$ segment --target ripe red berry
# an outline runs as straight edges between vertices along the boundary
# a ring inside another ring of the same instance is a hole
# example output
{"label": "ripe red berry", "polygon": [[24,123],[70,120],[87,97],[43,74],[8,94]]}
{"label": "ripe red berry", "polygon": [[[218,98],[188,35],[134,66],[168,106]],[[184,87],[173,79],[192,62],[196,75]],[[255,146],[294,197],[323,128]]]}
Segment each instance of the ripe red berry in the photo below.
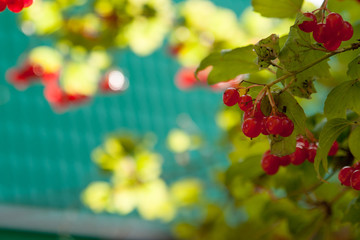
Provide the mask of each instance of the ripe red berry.
{"label": "ripe red berry", "polygon": [[320,43],[324,43],[328,38],[327,34],[326,25],[322,23],[318,23],[320,24],[317,24],[313,32],[313,37],[316,42]]}
{"label": "ripe red berry", "polygon": [[251,108],[253,107],[252,97],[248,95],[241,95],[239,99],[238,104],[241,110],[246,111]]}
{"label": "ripe red berry", "polygon": [[260,135],[261,131],[261,120],[258,119],[253,117],[250,117],[245,119],[242,125],[242,130],[243,132],[247,137],[254,138]]}
{"label": "ripe red berry", "polygon": [[244,115],[244,119],[251,117],[254,117],[260,120],[261,120],[265,117],[261,110],[261,102],[259,102],[256,107],[255,112],[254,111],[254,106],[253,106],[247,110],[245,111]]}
{"label": "ripe red berry", "polygon": [[0,12],[4,11],[6,9],[7,3],[6,5],[6,0],[0,0]]}
{"label": "ripe red berry", "polygon": [[304,148],[303,144],[297,144],[296,147],[296,149],[294,153],[290,154],[290,156],[292,164],[297,165],[299,165],[303,163],[307,158],[308,157],[307,150],[308,149]]}
{"label": "ripe red berry", "polygon": [[356,170],[352,173],[351,177],[351,180],[350,180],[352,188],[356,190],[360,190],[360,170]]}
{"label": "ripe red berry", "polygon": [[341,40],[337,39],[330,39],[324,42],[324,47],[329,51],[334,51],[338,49],[341,44]]}
{"label": "ripe red berry", "polygon": [[304,137],[300,135],[299,137],[298,135],[297,139],[296,137],[297,145],[300,143],[302,143],[305,148],[308,148],[309,147],[309,143]]}
{"label": "ripe red berry", "polygon": [[279,157],[279,162],[280,166],[288,166],[291,162],[291,160],[290,155],[284,155],[286,156]]}
{"label": "ripe red berry", "polygon": [[28,7],[32,5],[33,4],[33,0],[24,0],[24,7]]}
{"label": "ripe red berry", "polygon": [[281,130],[279,134],[279,135],[283,137],[287,137],[291,135],[294,129],[294,125],[292,121],[286,116],[281,118]]}
{"label": "ripe red berry", "polygon": [[347,166],[345,167],[344,167],[339,171],[338,178],[342,185],[349,186],[351,186],[351,177],[354,171],[353,167]]}
{"label": "ripe red berry", "polygon": [[303,14],[305,15],[304,16],[311,18],[312,20],[305,21],[298,25],[298,26],[302,31],[307,32],[313,32],[316,26],[317,22],[316,16],[312,13],[308,12]]}
{"label": "ripe red berry", "polygon": [[240,96],[236,88],[227,88],[224,92],[223,96],[223,100],[224,104],[228,106],[232,106],[236,104],[239,100]]}
{"label": "ripe red berry", "polygon": [[342,37],[341,40],[343,41],[347,41],[351,39],[353,35],[353,28],[351,24],[349,22],[345,21],[344,21],[341,37]]}
{"label": "ripe red berry", "polygon": [[328,156],[332,156],[336,155],[336,154],[338,150],[339,146],[337,141],[335,141],[331,147],[329,151]]}
{"label": "ripe red berry", "polygon": [[275,135],[279,134],[282,130],[282,121],[281,117],[274,115],[267,117],[266,123],[265,125],[268,133],[271,134]]}
{"label": "ripe red berry", "polygon": [[352,167],[354,170],[360,170],[360,162],[357,162],[353,164]]}
{"label": "ripe red berry", "polygon": [[265,115],[261,121],[261,133],[264,135],[269,135],[269,131],[268,133],[266,126],[267,117]]}
{"label": "ripe red berry", "polygon": [[312,163],[314,163],[315,155],[316,157],[317,149],[318,147],[316,143],[311,143],[307,149],[308,149],[308,161]]}
{"label": "ripe red berry", "polygon": [[17,13],[21,11],[24,7],[24,1],[22,0],[7,0],[7,6],[9,10],[15,13]]}
{"label": "ripe red berry", "polygon": [[279,163],[279,157],[272,155],[268,153],[265,153],[262,158],[261,162],[261,166],[265,172],[269,175],[273,175],[277,173],[279,169],[280,164]]}
{"label": "ripe red berry", "polygon": [[335,41],[335,39],[340,41],[339,36],[340,38],[344,23],[343,19],[340,14],[336,13],[330,13],[326,18],[326,28],[328,32],[329,36],[331,36]]}

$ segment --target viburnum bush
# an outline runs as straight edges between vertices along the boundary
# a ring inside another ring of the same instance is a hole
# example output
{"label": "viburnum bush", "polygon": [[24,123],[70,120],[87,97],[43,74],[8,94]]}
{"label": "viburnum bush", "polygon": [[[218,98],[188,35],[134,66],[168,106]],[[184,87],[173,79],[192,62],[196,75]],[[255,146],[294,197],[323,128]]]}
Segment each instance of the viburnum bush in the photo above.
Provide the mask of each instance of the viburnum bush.
{"label": "viburnum bush", "polygon": [[[207,80],[210,85],[232,79],[240,75],[245,74],[239,84],[226,89],[223,94],[223,102],[226,108],[221,116],[217,122],[222,126],[226,126],[224,119],[232,124],[227,128],[227,136],[234,148],[230,155],[231,165],[224,175],[224,182],[234,202],[234,208],[246,215],[245,219],[238,219],[235,228],[224,227],[222,239],[233,239],[241,233],[243,239],[357,239],[360,235],[356,227],[360,220],[359,211],[360,170],[358,166],[360,161],[360,89],[359,24],[355,21],[356,15],[354,8],[360,9],[358,1],[324,1],[320,7],[301,11],[303,2],[299,0],[272,1],[262,0],[252,0],[253,10],[264,16],[271,18],[287,18],[296,17],[286,36],[279,36],[275,33],[262,39],[255,44],[214,53],[202,60],[197,70],[211,69]],[[204,227],[210,222],[219,227],[221,221],[228,222],[229,214],[224,211],[213,211],[217,212],[199,224]],[[319,98],[318,94],[326,98],[322,106],[315,106]],[[209,232],[205,239],[216,239],[214,230]],[[309,106],[316,110],[307,115]],[[194,231],[195,236],[201,232]]]}

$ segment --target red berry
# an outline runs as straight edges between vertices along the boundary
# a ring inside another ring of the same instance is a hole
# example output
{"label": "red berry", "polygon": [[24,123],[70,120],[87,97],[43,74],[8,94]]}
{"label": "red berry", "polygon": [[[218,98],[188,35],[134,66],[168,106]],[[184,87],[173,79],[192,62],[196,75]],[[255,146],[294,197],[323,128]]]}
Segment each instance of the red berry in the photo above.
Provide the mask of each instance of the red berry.
{"label": "red berry", "polygon": [[312,13],[308,12],[303,14],[305,15],[304,16],[311,18],[312,20],[302,22],[302,23],[297,26],[303,31],[306,32],[313,32],[316,26],[317,22],[316,16]]}
{"label": "red berry", "polygon": [[297,145],[300,143],[302,143],[306,149],[307,148],[309,147],[309,143],[304,137],[300,135],[300,137],[299,135],[296,139],[297,143]]}
{"label": "red berry", "polygon": [[291,162],[291,160],[290,155],[284,155],[286,156],[279,157],[279,164],[282,166],[288,166]]}
{"label": "red berry", "polygon": [[281,122],[281,132],[278,134],[283,137],[287,137],[291,135],[294,129],[294,125],[292,121],[287,117],[285,116],[286,117],[282,117]]}
{"label": "red berry", "polygon": [[224,92],[223,96],[223,100],[224,104],[228,106],[232,106],[236,104],[239,100],[240,96],[236,88],[227,88]]}
{"label": "red berry", "polygon": [[246,111],[251,108],[253,107],[252,97],[248,95],[241,95],[239,99],[238,104],[241,110]]}
{"label": "red berry", "polygon": [[33,0],[24,0],[24,7],[28,7],[32,5],[33,4]]}
{"label": "red berry", "polygon": [[291,160],[292,164],[297,165],[299,165],[303,163],[307,158],[308,157],[307,150],[308,149],[304,148],[303,144],[297,144],[295,152],[291,154],[290,155]]}
{"label": "red berry", "polygon": [[261,121],[261,133],[264,135],[269,135],[269,131],[268,133],[266,126],[267,117],[263,117],[263,119]]}
{"label": "red berry", "polygon": [[6,9],[7,3],[6,5],[6,0],[0,0],[0,12],[4,11]]}
{"label": "red berry", "polygon": [[314,163],[315,155],[316,157],[317,149],[318,147],[316,143],[311,143],[307,149],[308,149],[308,161],[312,163]]}
{"label": "red berry", "polygon": [[336,155],[336,154],[338,150],[339,146],[337,141],[335,141],[331,147],[329,151],[328,156],[332,156]]}
{"label": "red berry", "polygon": [[251,117],[254,117],[260,120],[261,120],[265,117],[261,110],[261,104],[260,101],[257,105],[255,112],[254,111],[254,106],[252,106],[252,107],[245,111],[244,115],[244,119]]}
{"label": "red berry", "polygon": [[273,175],[278,172],[280,164],[279,161],[279,157],[269,154],[267,154],[265,153],[262,158],[261,162],[261,166],[265,172],[269,175]]}
{"label": "red berry", "polygon": [[349,22],[345,21],[343,27],[341,36],[342,36],[341,40],[343,41],[347,41],[351,39],[353,35],[353,28],[352,26]]}
{"label": "red berry", "polygon": [[327,34],[326,24],[318,23],[313,32],[313,37],[315,41],[319,43],[323,43],[328,39]]}
{"label": "red berry", "polygon": [[176,74],[175,79],[175,83],[178,88],[183,90],[192,88],[197,84],[197,80],[194,74],[194,69],[190,68],[181,68]]}
{"label": "red berry", "polygon": [[324,42],[324,47],[329,51],[334,51],[338,49],[341,44],[341,40],[337,39],[330,39]]}
{"label": "red berry", "polygon": [[280,133],[282,130],[282,121],[281,117],[274,115],[268,117],[265,125],[266,125],[267,132],[270,134],[276,135]]}
{"label": "red berry", "polygon": [[360,170],[360,162],[357,162],[353,164],[352,168],[355,170]]}
{"label": "red berry", "polygon": [[356,170],[352,173],[350,181],[351,183],[352,188],[356,190],[360,190],[360,170]]}
{"label": "red berry", "polygon": [[335,40],[340,40],[340,38],[344,23],[343,19],[340,14],[336,13],[330,13],[326,18],[326,28],[328,32],[329,36]]}
{"label": "red berry", "polygon": [[245,119],[242,125],[242,130],[243,132],[247,137],[254,138],[260,135],[261,131],[261,120],[257,119],[253,117],[248,117],[250,118]]}
{"label": "red berry", "polygon": [[15,13],[17,13],[21,11],[24,7],[24,1],[22,0],[7,0],[7,6],[9,10]]}
{"label": "red berry", "polygon": [[353,167],[347,166],[345,167],[344,167],[339,171],[338,178],[342,185],[349,186],[351,186],[351,177],[354,171]]}

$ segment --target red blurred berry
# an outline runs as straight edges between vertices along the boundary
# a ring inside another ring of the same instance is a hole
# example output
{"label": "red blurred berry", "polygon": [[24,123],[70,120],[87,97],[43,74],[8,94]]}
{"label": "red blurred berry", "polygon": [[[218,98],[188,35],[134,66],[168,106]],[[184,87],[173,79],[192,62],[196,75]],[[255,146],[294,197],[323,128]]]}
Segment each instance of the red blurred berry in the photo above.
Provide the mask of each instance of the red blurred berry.
{"label": "red blurred berry", "polygon": [[282,166],[288,166],[291,162],[291,160],[290,155],[284,155],[286,156],[279,157],[279,164]]}
{"label": "red blurred berry", "polygon": [[1,12],[5,10],[7,5],[6,0],[0,0],[0,12]]}
{"label": "red blurred berry", "polygon": [[33,4],[33,0],[24,0],[24,7],[28,7],[32,5]]}
{"label": "red blurred berry", "polygon": [[279,169],[280,165],[279,161],[279,157],[269,154],[264,154],[261,161],[261,166],[265,172],[269,175],[273,175],[277,173]]}
{"label": "red blurred berry", "polygon": [[287,137],[291,135],[292,134],[294,129],[294,125],[292,121],[286,116],[281,118],[281,130],[279,134],[279,135],[283,137]]}
{"label": "red blurred berry", "polygon": [[300,135],[301,136],[299,136],[296,138],[297,144],[300,143],[302,143],[306,149],[307,148],[309,147],[309,143],[304,137]]}
{"label": "red blurred berry", "polygon": [[304,144],[297,144],[296,147],[296,149],[294,153],[290,154],[291,162],[291,163],[295,165],[299,165],[303,163],[307,158],[308,157],[307,150],[303,145]]}
{"label": "red blurred berry", "polygon": [[349,22],[345,21],[343,25],[343,27],[341,35],[342,38],[340,39],[343,41],[347,41],[351,39],[353,35],[353,28],[351,24]]}
{"label": "red blurred berry", "polygon": [[269,131],[268,133],[266,126],[267,117],[265,115],[261,121],[261,133],[264,135],[269,135]]}
{"label": "red blurred berry", "polygon": [[344,23],[343,19],[340,14],[336,13],[330,13],[326,18],[326,28],[328,32],[329,36],[335,40],[340,40],[339,38],[341,35]]}
{"label": "red blurred berry", "polygon": [[261,120],[257,119],[253,117],[248,117],[250,118],[245,119],[242,125],[242,130],[243,132],[247,137],[254,138],[260,135],[261,131]]}
{"label": "red blurred berry", "polygon": [[360,190],[360,170],[356,170],[352,173],[350,181],[351,183],[351,187],[356,190]]}
{"label": "red blurred berry", "polygon": [[349,186],[351,186],[351,177],[354,171],[353,167],[347,166],[345,167],[344,167],[339,171],[338,178],[342,185]]}
{"label": "red blurred berry", "polygon": [[24,0],[7,0],[7,6],[9,10],[15,13],[17,13],[21,11],[24,7]]}
{"label": "red blurred berry", "polygon": [[329,51],[334,51],[338,49],[341,44],[341,40],[337,39],[330,39],[324,42],[324,47]]}
{"label": "red blurred berry", "polygon": [[240,96],[236,88],[229,88],[225,90],[223,96],[223,100],[224,104],[228,106],[232,106],[236,104],[239,100]]}
{"label": "red blurred berry", "polygon": [[336,154],[338,150],[339,146],[337,141],[335,141],[331,147],[329,151],[328,156],[332,156],[336,155]]}
{"label": "red blurred berry", "polygon": [[308,161],[312,163],[314,163],[315,155],[316,157],[317,149],[318,147],[316,143],[311,143],[307,149],[308,149]]}
{"label": "red blurred berry", "polygon": [[313,32],[313,37],[315,41],[319,43],[323,43],[328,39],[328,35],[326,27],[326,24],[320,23],[318,23]]}
{"label": "red blurred berry", "polygon": [[353,164],[352,167],[354,170],[360,170],[360,162],[357,162]]}
{"label": "red blurred berry", "polygon": [[316,26],[317,22],[316,16],[312,13],[308,12],[303,14],[305,16],[312,19],[313,20],[309,20],[305,21],[298,25],[299,28],[303,31],[309,33],[309,32],[313,32]]}
{"label": "red blurred berry", "polygon": [[251,108],[253,107],[252,97],[249,95],[241,95],[239,99],[238,104],[241,110],[246,111]]}
{"label": "red blurred berry", "polygon": [[195,86],[197,82],[197,80],[194,73],[194,69],[192,68],[181,68],[176,74],[175,79],[175,83],[178,88],[183,90],[188,89],[189,89]]}
{"label": "red blurred berry", "polygon": [[275,135],[279,134],[282,130],[282,121],[281,117],[274,115],[272,115],[267,118],[266,123],[265,125],[268,133],[271,134]]}

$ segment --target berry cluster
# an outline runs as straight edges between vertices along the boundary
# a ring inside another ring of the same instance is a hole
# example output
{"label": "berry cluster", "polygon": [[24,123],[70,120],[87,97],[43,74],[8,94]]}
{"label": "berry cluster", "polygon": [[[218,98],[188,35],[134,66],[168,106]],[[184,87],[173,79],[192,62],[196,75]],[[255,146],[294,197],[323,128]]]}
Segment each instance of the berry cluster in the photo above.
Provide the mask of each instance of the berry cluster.
{"label": "berry cluster", "polygon": [[[268,175],[272,175],[278,172],[280,166],[287,166],[291,163],[294,165],[300,165],[305,162],[306,158],[309,162],[313,163],[316,155],[318,144],[317,142],[313,142],[309,143],[303,136],[297,136],[296,149],[294,153],[280,157],[270,154],[270,150],[264,153],[261,161],[261,165],[263,169]],[[338,149],[338,143],[335,141],[332,146],[327,156],[333,156],[337,153]],[[359,180],[360,183],[360,177]]]}
{"label": "berry cluster", "polygon": [[223,96],[223,100],[224,104],[228,106],[232,106],[237,103],[242,111],[244,111],[244,120],[242,126],[242,131],[247,137],[254,138],[260,135],[261,132],[264,135],[279,135],[283,137],[287,137],[291,135],[294,129],[294,125],[292,121],[283,113],[278,113],[268,116],[264,115],[261,110],[261,104],[259,101],[255,108],[254,106],[252,97],[248,95],[244,95],[240,96],[238,90],[235,88],[229,88],[225,90]]}
{"label": "berry cluster", "polygon": [[360,190],[360,162],[358,162],[353,165],[354,166],[346,166],[344,167],[339,171],[338,178],[342,185],[349,186],[356,190]]}
{"label": "berry cluster", "polygon": [[17,13],[21,11],[22,9],[30,6],[33,4],[33,0],[0,0],[0,12],[4,11],[6,8],[6,7],[11,11],[15,13]]}
{"label": "berry cluster", "polygon": [[305,21],[298,25],[301,30],[305,32],[313,32],[313,37],[316,42],[323,44],[325,48],[329,51],[334,51],[340,47],[342,41],[347,41],[351,39],[353,35],[353,29],[352,25],[348,22],[343,20],[340,14],[333,12],[327,15],[325,23],[321,22],[318,23],[316,16],[312,13],[308,12],[303,15],[313,20]]}
{"label": "berry cluster", "polygon": [[[89,101],[91,97],[80,93],[68,93],[60,87],[59,80],[60,82],[60,70],[51,72],[44,69],[41,65],[33,63],[29,61],[25,61],[22,65],[8,70],[7,75],[7,80],[18,89],[23,90],[35,83],[40,83],[45,86],[44,95],[46,99],[57,112],[62,112],[73,106],[77,106],[85,103]],[[101,80],[98,87],[100,93],[108,94],[111,93],[118,93],[126,90],[127,81],[120,71],[113,70],[106,74]]]}

